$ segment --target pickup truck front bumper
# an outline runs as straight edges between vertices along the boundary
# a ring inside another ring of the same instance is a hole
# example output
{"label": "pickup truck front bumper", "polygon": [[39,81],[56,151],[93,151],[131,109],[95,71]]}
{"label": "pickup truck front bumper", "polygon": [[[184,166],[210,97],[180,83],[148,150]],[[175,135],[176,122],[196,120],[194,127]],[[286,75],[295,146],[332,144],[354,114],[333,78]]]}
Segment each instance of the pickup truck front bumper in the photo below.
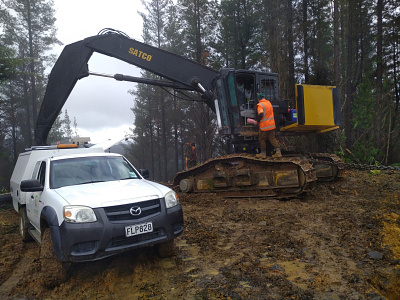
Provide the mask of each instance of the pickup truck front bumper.
{"label": "pickup truck front bumper", "polygon": [[[60,227],[50,226],[56,255],[60,260],[74,262],[97,260],[109,256],[137,248],[149,246],[170,241],[183,233],[183,214],[181,205],[179,204],[170,209],[166,209],[164,199],[158,199],[146,204],[140,203],[93,209],[97,218],[97,222],[87,223],[71,223],[63,222]],[[148,223],[152,223],[152,232],[145,233],[127,237],[125,230],[126,226]],[[139,216],[132,216],[129,208],[141,206],[142,214]]]}

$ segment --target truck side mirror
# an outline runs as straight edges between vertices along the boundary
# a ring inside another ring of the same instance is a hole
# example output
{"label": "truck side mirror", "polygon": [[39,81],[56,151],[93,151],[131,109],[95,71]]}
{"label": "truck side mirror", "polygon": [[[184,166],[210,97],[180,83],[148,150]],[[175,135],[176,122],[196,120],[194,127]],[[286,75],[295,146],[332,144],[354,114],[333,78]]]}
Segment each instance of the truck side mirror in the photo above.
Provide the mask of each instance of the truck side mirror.
{"label": "truck side mirror", "polygon": [[39,181],[35,179],[30,179],[32,180],[23,180],[21,183],[20,188],[22,192],[38,192],[43,191],[44,188],[41,185]]}
{"label": "truck side mirror", "polygon": [[149,171],[146,169],[139,169],[139,172],[144,179],[148,179],[149,177]]}

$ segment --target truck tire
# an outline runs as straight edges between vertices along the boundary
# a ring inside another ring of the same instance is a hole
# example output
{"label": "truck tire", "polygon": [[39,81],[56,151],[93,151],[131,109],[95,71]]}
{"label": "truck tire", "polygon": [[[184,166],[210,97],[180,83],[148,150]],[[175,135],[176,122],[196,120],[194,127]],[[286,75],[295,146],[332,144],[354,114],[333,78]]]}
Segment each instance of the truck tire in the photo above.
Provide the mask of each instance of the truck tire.
{"label": "truck tire", "polygon": [[40,252],[40,259],[42,275],[43,282],[44,286],[49,288],[53,288],[67,281],[69,276],[70,270],[70,265],[57,259],[54,251],[50,228],[45,228],[42,234]]}
{"label": "truck tire", "polygon": [[32,241],[33,239],[31,235],[29,234],[28,229],[30,224],[28,218],[27,219],[26,208],[24,207],[20,207],[19,212],[19,230],[21,237],[24,242]]}
{"label": "truck tire", "polygon": [[158,244],[157,247],[158,255],[160,258],[164,258],[173,256],[174,254],[174,249],[175,247],[174,240],[172,240],[170,241]]}

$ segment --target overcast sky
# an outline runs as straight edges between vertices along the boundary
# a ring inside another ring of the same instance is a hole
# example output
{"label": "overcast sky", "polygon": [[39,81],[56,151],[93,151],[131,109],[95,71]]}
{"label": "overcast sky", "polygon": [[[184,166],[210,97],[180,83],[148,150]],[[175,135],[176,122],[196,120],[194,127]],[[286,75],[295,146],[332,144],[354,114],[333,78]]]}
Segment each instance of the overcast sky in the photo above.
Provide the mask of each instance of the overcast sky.
{"label": "overcast sky", "polygon": [[[129,128],[133,126],[134,117],[130,109],[134,104],[132,95],[128,94],[128,90],[135,88],[135,83],[120,82],[113,79],[94,76],[89,76],[78,81],[62,110],[64,116],[66,108],[72,123],[75,116],[78,126],[78,133],[80,137],[90,137],[92,143],[99,143],[103,141],[130,133]],[[112,28],[123,32],[132,38],[141,41],[142,27],[142,19],[136,11],[144,11],[140,0],[116,0],[110,1],[88,0],[54,0],[55,8],[56,26],[58,30],[57,38],[65,45],[53,47],[58,58],[64,46],[91,36],[97,35],[102,28]],[[118,73],[134,76],[140,76],[140,69],[118,60],[100,54],[94,53],[89,61],[89,71],[114,75]]]}

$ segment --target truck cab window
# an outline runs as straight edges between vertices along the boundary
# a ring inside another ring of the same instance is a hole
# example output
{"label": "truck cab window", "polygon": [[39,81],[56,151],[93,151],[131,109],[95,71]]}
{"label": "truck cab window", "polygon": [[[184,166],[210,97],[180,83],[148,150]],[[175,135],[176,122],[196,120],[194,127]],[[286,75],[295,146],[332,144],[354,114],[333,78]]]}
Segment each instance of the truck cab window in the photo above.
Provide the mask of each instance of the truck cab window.
{"label": "truck cab window", "polygon": [[34,167],[34,168],[31,179],[38,179],[38,174],[40,166],[42,162],[41,161],[37,161]]}
{"label": "truck cab window", "polygon": [[44,186],[45,182],[46,165],[46,162],[43,161],[40,166],[39,172],[37,178],[42,186]]}

